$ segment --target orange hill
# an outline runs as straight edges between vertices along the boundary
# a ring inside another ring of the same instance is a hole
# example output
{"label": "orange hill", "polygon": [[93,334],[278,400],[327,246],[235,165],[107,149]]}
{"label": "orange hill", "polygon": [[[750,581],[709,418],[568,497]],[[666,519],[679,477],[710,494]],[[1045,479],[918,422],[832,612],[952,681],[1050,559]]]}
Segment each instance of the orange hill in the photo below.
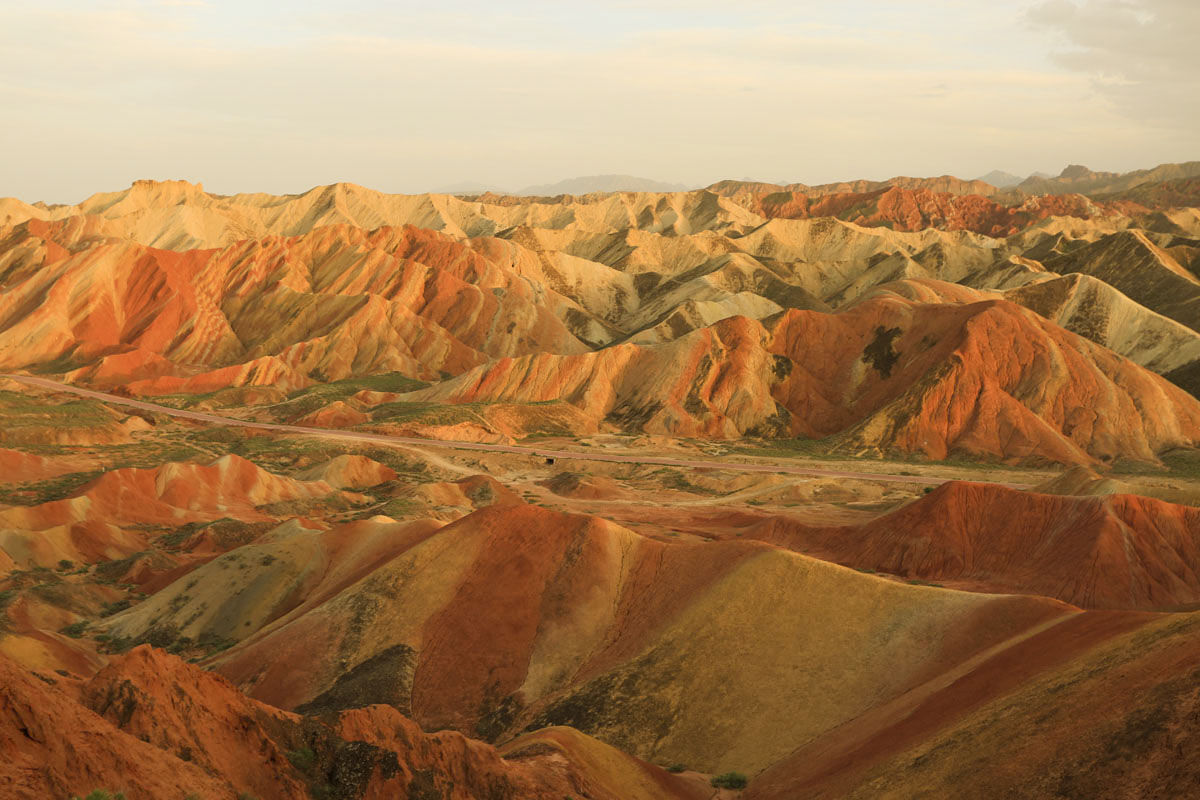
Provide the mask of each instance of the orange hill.
{"label": "orange hill", "polygon": [[978,590],[1025,593],[1053,597],[1084,608],[1117,609],[1162,609],[1200,602],[1200,510],[1128,494],[1086,497],[1044,495],[1017,491],[990,484],[948,482],[912,504],[860,526],[818,528],[782,516],[754,526],[745,535],[857,567],[905,577],[967,585]]}
{"label": "orange hill", "polygon": [[[452,733],[427,734],[389,707],[373,706],[318,720],[286,713],[246,698],[221,677],[197,669],[162,651],[142,646],[115,661],[77,689],[68,681],[27,672],[0,655],[0,793],[7,797],[65,797],[103,788],[127,792],[130,797],[174,797],[185,791],[213,800],[252,796],[267,800],[301,800],[319,792],[357,798],[418,797],[471,800],[485,796],[499,800],[558,800],[573,793],[604,800],[705,797],[690,783],[583,737],[504,758],[491,747]],[[609,769],[595,768],[607,756]]]}
{"label": "orange hill", "polygon": [[768,327],[736,317],[653,348],[625,344],[595,353],[503,359],[407,397],[419,401],[454,402],[483,401],[524,402],[563,399],[582,408],[590,417],[656,433],[734,437],[744,434],[833,437],[837,448],[856,452],[917,451],[938,459],[956,451],[1011,460],[1036,459],[1069,463],[1107,462],[1122,456],[1149,461],[1166,448],[1200,442],[1200,404],[1188,394],[1146,370],[1007,301],[993,300],[960,305],[915,303],[887,295],[864,301],[838,314],[790,310]]}

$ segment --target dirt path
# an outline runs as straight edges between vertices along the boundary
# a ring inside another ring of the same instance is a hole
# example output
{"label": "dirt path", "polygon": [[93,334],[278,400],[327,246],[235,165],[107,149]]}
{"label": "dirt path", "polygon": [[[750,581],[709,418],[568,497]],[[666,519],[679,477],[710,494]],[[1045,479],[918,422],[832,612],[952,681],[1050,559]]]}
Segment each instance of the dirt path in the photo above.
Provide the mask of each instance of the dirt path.
{"label": "dirt path", "polygon": [[[784,463],[751,463],[724,461],[696,460],[657,456],[558,450],[524,446],[453,441],[315,428],[293,425],[247,421],[208,413],[177,409],[69,385],[43,378],[22,375],[0,374],[0,378],[6,378],[26,385],[83,396],[113,405],[128,407],[198,422],[347,441],[425,448],[440,448],[513,454],[543,459],[613,462],[754,473],[774,473],[831,478],[841,478],[923,485],[937,485],[951,479],[943,478],[800,467]],[[987,481],[1012,488],[1025,489],[1028,485]],[[963,479],[980,481],[979,477],[971,476]]]}

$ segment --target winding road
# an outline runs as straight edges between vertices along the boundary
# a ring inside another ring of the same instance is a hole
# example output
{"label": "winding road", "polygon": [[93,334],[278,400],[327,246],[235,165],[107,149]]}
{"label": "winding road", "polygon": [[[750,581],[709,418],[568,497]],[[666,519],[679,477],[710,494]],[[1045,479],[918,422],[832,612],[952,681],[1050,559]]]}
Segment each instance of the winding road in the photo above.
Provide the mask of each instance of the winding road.
{"label": "winding road", "polygon": [[[112,405],[127,407],[197,422],[356,442],[503,453],[544,459],[610,462],[677,467],[689,469],[710,469],[749,473],[775,473],[817,477],[851,479],[923,485],[937,485],[956,478],[945,478],[801,467],[784,463],[753,463],[686,459],[658,456],[558,450],[516,445],[493,444],[401,436],[250,421],[207,413],[178,409],[79,387],[39,377],[0,373],[0,377],[30,386],[82,396]],[[989,481],[984,481],[1016,489],[1028,489],[1029,485]],[[978,476],[965,479],[979,481]]]}

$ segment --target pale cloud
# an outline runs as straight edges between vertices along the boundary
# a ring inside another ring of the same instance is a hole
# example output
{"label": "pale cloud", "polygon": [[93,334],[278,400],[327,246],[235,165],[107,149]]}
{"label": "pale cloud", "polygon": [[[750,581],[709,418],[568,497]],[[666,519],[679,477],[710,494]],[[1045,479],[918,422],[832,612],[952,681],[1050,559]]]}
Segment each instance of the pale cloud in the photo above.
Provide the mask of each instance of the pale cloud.
{"label": "pale cloud", "polygon": [[[1089,72],[1050,61],[1044,37],[1024,23],[1023,12],[983,3],[794,2],[696,3],[691,13],[670,0],[636,4],[553,4],[517,0],[501,9],[468,3],[454,12],[401,3],[296,4],[287,16],[266,2],[230,5],[214,0],[204,7],[170,7],[157,3],[31,5],[9,15],[0,33],[0,103],[19,124],[0,127],[0,149],[13,154],[0,193],[66,202],[143,177],[200,179],[213,191],[297,191],[344,179],[390,191],[419,191],[464,180],[515,187],[574,175],[621,172],[698,185],[729,176],[808,181],[952,172],[969,178],[995,167],[1028,172],[1082,160],[1097,168],[1126,169],[1189,156],[1190,132],[1168,135],[1113,106],[1111,91]],[[1031,12],[1043,30],[1063,8]]]}
{"label": "pale cloud", "polygon": [[1200,27],[1200,4],[1193,0],[1087,0],[1079,3],[1055,0],[1038,4],[1029,11],[1029,21],[1057,33],[1067,48],[1058,50],[1054,56],[1061,65],[1092,77],[1096,89],[1110,99],[1125,113],[1136,119],[1195,134],[1200,122],[1200,51],[1195,40]]}

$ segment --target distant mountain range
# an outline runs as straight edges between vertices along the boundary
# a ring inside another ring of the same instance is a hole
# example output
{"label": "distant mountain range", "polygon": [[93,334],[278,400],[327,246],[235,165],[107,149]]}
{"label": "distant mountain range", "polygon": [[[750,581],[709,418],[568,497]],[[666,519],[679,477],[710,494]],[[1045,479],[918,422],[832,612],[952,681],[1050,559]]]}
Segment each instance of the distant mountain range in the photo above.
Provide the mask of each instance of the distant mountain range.
{"label": "distant mountain range", "polygon": [[[976,179],[1002,189],[1015,187],[1027,179],[1015,174],[999,170],[994,170]],[[1041,178],[1050,178],[1050,174],[1039,172],[1035,172],[1030,175],[1028,179]]]}
{"label": "distant mountain range", "polygon": [[599,192],[633,191],[638,192],[663,192],[686,191],[694,187],[683,184],[665,182],[631,175],[609,174],[568,178],[555,183],[531,185],[515,191],[511,191],[492,185],[464,182],[440,188],[434,191],[442,194],[471,195],[488,193],[513,196],[538,196],[549,197],[561,195],[581,195]]}
{"label": "distant mountain range", "polygon": [[[993,188],[1005,192],[1015,190],[1028,195],[1051,194],[1068,194],[1105,195],[1129,190],[1137,186],[1200,176],[1200,160],[1123,173],[1094,171],[1085,166],[1069,164],[1058,176],[1036,171],[1025,177],[1001,170],[993,170],[972,180],[963,180],[950,175],[922,178],[900,176],[881,181],[860,180],[814,185],[795,183],[780,184],[745,180],[724,180],[704,187],[726,197],[742,193],[793,192],[815,195],[852,192],[870,192],[893,186],[909,189],[924,189],[958,195],[973,194],[994,195]],[[608,174],[570,178],[554,183],[533,185],[514,191],[488,184],[464,182],[441,187],[434,193],[460,195],[479,195],[487,193],[509,196],[547,197],[628,191],[639,192],[674,192],[702,188],[629,175]]]}

